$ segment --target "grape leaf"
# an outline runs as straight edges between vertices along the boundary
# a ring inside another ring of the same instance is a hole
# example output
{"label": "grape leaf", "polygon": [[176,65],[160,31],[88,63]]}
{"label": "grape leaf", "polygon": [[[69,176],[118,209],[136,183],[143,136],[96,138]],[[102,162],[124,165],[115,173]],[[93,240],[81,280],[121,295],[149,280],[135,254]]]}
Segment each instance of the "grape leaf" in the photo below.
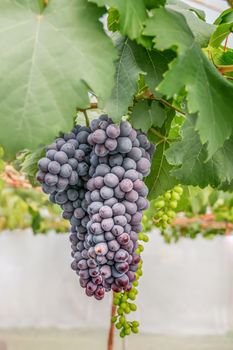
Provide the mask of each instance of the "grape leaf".
{"label": "grape leaf", "polygon": [[233,31],[233,9],[229,9],[225,11],[216,19],[215,24],[219,24],[218,25],[216,29],[212,35],[210,39],[210,41],[209,45],[213,47],[219,47],[224,39]]}
{"label": "grape leaf", "polygon": [[131,39],[135,39],[140,36],[143,29],[143,24],[147,17],[146,8],[143,0],[113,0],[87,0],[95,3],[99,6],[103,6],[107,5],[115,8],[119,11],[120,16],[119,18],[120,30],[123,35],[127,35]]}
{"label": "grape leaf", "polygon": [[[138,45],[127,38],[119,37],[114,37],[119,54],[116,71],[115,80],[115,84],[111,96],[104,108],[115,121],[119,121],[122,115],[128,112],[128,107],[132,102],[133,96],[137,91],[139,74],[145,74],[145,82],[149,87],[153,91],[162,79],[163,74],[168,68],[168,63],[175,55],[169,50],[162,53],[154,49],[150,51]],[[160,97],[159,92],[156,97]]]}
{"label": "grape leaf", "polygon": [[166,2],[166,0],[144,0],[145,5],[148,10],[150,10],[154,8],[161,7],[159,6],[164,6]]}
{"label": "grape leaf", "polygon": [[0,140],[8,155],[12,155],[21,148],[35,148],[38,144],[47,143],[61,130],[68,131],[71,126],[76,107],[85,107],[89,104],[88,91],[93,90],[102,101],[108,97],[113,84],[114,70],[114,61],[116,57],[116,53],[111,41],[105,34],[99,19],[103,12],[93,4],[88,4],[85,0],[65,2],[61,0],[51,1],[42,13],[38,2],[33,0],[24,1],[18,0],[0,0],[0,37],[1,59],[0,74],[2,78],[0,84],[1,101],[0,106]]}
{"label": "grape leaf", "polygon": [[151,127],[152,126],[161,128],[165,121],[167,117],[166,111],[158,101],[153,101],[151,104],[150,101],[142,100],[135,104],[133,108],[131,117],[133,126],[137,129],[141,129],[142,131],[147,132]]}
{"label": "grape leaf", "polygon": [[233,99],[233,87],[226,79],[221,76],[211,62],[207,58],[197,43],[185,19],[181,14],[171,10],[160,9],[154,10],[154,17],[148,19],[145,31],[146,35],[155,36],[154,41],[158,49],[162,50],[177,46],[177,57],[170,65],[170,70],[164,75],[164,79],[157,89],[169,98],[177,94],[184,88],[186,88],[187,94],[188,109],[190,113],[194,113],[198,112],[198,118],[196,123],[196,127],[200,135],[202,143],[207,143],[208,155],[210,157],[222,146],[225,140],[229,138],[232,132],[233,125],[232,121]]}
{"label": "grape leaf", "polygon": [[[169,164],[165,156],[165,152],[169,145],[165,139],[163,140],[157,133],[153,133],[151,130],[148,134],[149,138],[153,143],[157,144],[154,156],[153,155],[151,170],[150,174],[147,177],[145,181],[148,187],[149,191],[148,198],[152,200],[163,194],[168,190],[172,188],[177,184],[178,184],[178,180],[171,174],[171,170],[173,169],[173,165]],[[170,110],[167,113],[167,119],[162,128],[157,128],[156,131],[158,131],[160,135],[166,138],[169,133],[171,122],[174,116],[174,111]]]}
{"label": "grape leaf", "polygon": [[204,188],[209,184],[213,187],[217,188],[222,182],[226,182],[230,183],[233,178],[233,155],[232,151],[233,147],[233,136],[225,142],[223,147],[218,150],[208,161],[206,161],[207,153],[207,146],[201,143],[199,135],[195,130],[196,116],[189,116],[182,127],[182,141],[174,142],[165,153],[167,159],[169,163],[177,167],[178,168],[172,170],[172,175],[176,177],[182,184],[187,185],[199,186],[199,187]]}
{"label": "grape leaf", "polygon": [[138,80],[139,74],[142,72],[137,63],[132,49],[131,42],[128,38],[118,37],[116,41],[116,46],[118,50],[119,55],[116,67],[115,84],[111,96],[106,105],[105,109],[113,120],[118,121],[121,119],[122,115],[127,112],[128,108],[133,96],[137,92]]}
{"label": "grape leaf", "polygon": [[195,38],[195,41],[199,43],[202,47],[207,47],[211,36],[215,29],[215,26],[204,21],[204,16],[202,11],[198,11],[198,10],[186,4],[181,1],[176,0],[168,1],[168,5],[165,7],[168,9],[174,10],[182,14],[185,18]]}
{"label": "grape leaf", "polygon": [[108,13],[107,22],[109,31],[115,32],[115,31],[119,30],[119,14],[118,10],[114,8],[110,8],[108,11]]}

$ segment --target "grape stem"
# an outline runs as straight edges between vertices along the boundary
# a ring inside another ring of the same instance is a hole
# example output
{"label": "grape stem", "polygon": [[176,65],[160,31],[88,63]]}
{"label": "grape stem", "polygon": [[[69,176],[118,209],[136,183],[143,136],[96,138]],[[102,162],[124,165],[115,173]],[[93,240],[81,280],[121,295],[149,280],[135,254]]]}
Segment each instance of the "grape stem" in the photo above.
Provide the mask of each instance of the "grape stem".
{"label": "grape stem", "polygon": [[114,293],[113,291],[112,296],[111,312],[110,325],[108,335],[108,341],[107,350],[113,350],[114,344],[114,334],[115,326],[113,322],[112,323],[112,318],[115,316],[116,312],[116,306],[114,304]]}
{"label": "grape stem", "polygon": [[90,125],[90,124],[87,112],[86,110],[83,110],[83,113],[85,117],[86,125],[88,128]]}
{"label": "grape stem", "polygon": [[186,116],[186,113],[179,108],[170,103],[166,100],[162,98],[156,97],[151,91],[147,89],[145,92],[145,90],[136,96],[134,100],[137,101],[142,99],[149,100],[155,100],[170,108],[174,109],[174,110],[183,115]]}

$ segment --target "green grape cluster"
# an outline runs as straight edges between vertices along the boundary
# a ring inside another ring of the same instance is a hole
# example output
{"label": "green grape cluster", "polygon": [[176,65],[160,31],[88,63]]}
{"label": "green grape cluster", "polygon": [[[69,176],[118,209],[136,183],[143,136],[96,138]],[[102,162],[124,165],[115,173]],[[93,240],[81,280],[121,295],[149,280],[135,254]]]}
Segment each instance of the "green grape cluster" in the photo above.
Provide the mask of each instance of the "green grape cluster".
{"label": "green grape cluster", "polygon": [[182,193],[183,195],[183,191],[182,186],[178,185],[173,188],[173,189],[166,192],[163,196],[159,196],[155,201],[153,204],[153,209],[155,209],[155,214],[154,212],[153,220],[154,224],[162,230],[166,229],[167,227],[172,221],[176,215],[175,209],[177,208],[178,202],[180,200]]}
{"label": "green grape cluster", "polygon": [[[143,275],[142,268],[143,261],[141,260],[138,265],[138,269],[135,273],[136,279],[132,284],[132,288],[129,292],[123,291],[118,293],[114,292],[114,300],[113,302],[117,307],[116,315],[112,317],[112,322],[115,323],[115,327],[120,331],[120,337],[124,337],[133,333],[138,333],[139,329],[139,322],[134,320],[134,321],[127,321],[127,315],[137,310],[137,306],[133,301],[135,300],[138,293],[138,289],[137,288],[139,284],[139,278]],[[149,238],[147,234],[142,231],[138,236],[139,241],[148,242]],[[140,254],[144,249],[143,244],[138,244],[138,247],[135,253]]]}

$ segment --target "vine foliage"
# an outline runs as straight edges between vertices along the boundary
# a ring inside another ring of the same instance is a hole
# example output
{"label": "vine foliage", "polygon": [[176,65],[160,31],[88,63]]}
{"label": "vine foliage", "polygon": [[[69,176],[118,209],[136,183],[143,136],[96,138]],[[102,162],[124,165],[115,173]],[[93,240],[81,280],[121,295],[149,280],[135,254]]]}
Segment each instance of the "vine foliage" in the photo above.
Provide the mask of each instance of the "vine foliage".
{"label": "vine foliage", "polygon": [[[233,26],[233,12],[232,7],[225,11],[211,24],[205,22],[205,13],[178,0],[156,0],[124,1],[120,0],[40,1],[2,0],[0,4],[0,45],[2,54],[0,92],[0,144],[4,147],[6,159],[12,159],[17,152],[25,148],[33,150],[49,142],[61,131],[68,131],[73,123],[77,109],[85,112],[86,120],[93,97],[97,97],[98,108],[107,113],[115,122],[119,122],[123,115],[127,117],[135,127],[143,130],[157,146],[157,151],[153,161],[152,172],[147,181],[150,191],[149,195],[152,200],[178,184],[191,185],[203,187],[210,185],[216,189],[232,190],[233,185],[233,129],[232,115],[233,107],[233,51],[227,47],[225,40],[231,33]],[[35,155],[30,162],[36,162]]]}

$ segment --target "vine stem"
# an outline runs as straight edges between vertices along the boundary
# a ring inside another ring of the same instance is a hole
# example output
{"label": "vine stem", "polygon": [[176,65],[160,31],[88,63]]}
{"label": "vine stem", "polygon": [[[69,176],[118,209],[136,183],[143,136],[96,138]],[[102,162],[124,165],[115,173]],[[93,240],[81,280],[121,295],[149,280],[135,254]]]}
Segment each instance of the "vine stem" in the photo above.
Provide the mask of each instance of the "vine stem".
{"label": "vine stem", "polygon": [[116,313],[116,306],[114,304],[114,293],[112,293],[112,297],[111,310],[111,314],[110,325],[108,335],[108,339],[107,350],[113,350],[114,344],[114,334],[115,326],[113,322],[112,324],[112,317],[114,317]]}

